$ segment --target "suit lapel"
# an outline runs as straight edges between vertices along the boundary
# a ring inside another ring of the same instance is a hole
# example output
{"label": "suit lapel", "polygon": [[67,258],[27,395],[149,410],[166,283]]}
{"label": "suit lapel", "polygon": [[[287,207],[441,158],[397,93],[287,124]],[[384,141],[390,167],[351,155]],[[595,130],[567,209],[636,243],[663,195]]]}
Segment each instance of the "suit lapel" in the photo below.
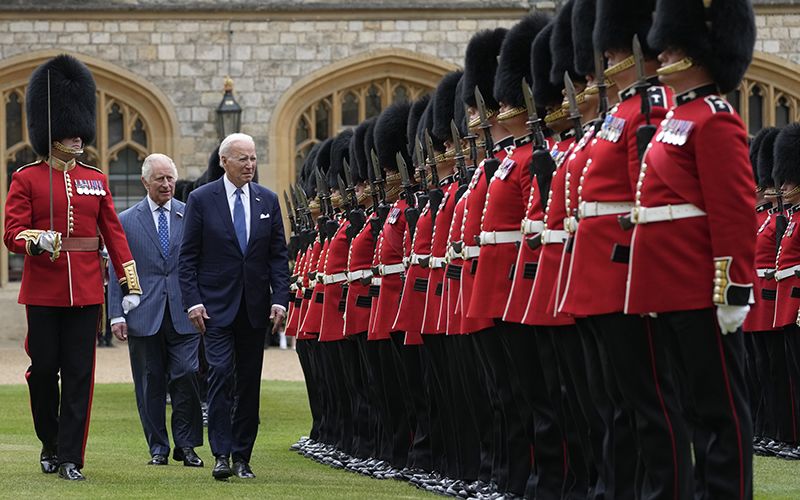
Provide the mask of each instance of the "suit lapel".
{"label": "suit lapel", "polygon": [[182,219],[184,208],[178,208],[176,201],[173,199],[170,212],[170,231],[169,254],[172,255],[179,251],[179,247],[182,234]]}
{"label": "suit lapel", "polygon": [[238,239],[235,230],[230,209],[228,203],[223,179],[219,178],[213,192],[214,202],[220,214],[221,219],[229,233],[237,249],[239,249]]}
{"label": "suit lapel", "polygon": [[254,241],[261,221],[260,217],[264,206],[263,197],[257,185],[253,183],[250,183],[250,215],[251,219],[250,230],[250,236],[248,242],[248,252],[251,247],[250,242]]}
{"label": "suit lapel", "polygon": [[144,232],[150,239],[156,247],[161,255],[164,257],[153,217],[147,199],[146,199],[138,204],[138,218],[140,223],[143,227]]}

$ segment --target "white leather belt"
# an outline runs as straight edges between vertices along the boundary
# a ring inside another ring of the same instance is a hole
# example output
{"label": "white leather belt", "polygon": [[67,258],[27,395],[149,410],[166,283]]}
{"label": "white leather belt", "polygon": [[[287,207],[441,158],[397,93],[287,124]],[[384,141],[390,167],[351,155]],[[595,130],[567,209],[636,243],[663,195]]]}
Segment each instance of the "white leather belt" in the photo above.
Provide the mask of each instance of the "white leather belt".
{"label": "white leather belt", "polygon": [[446,257],[431,257],[430,262],[430,268],[434,269],[443,268],[446,264],[447,262]]}
{"label": "white leather belt", "polygon": [[568,232],[564,230],[546,230],[542,236],[542,244],[564,244],[569,236]]}
{"label": "white leather belt", "polygon": [[419,265],[420,263],[420,259],[425,259],[431,256],[429,254],[423,255],[419,255],[412,252],[412,253],[409,260],[410,261],[410,265]]}
{"label": "white leather belt", "polygon": [[764,278],[767,272],[774,272],[774,269],[764,268],[762,269],[757,269],[757,276],[761,278]]}
{"label": "white leather belt", "polygon": [[566,231],[570,233],[575,233],[577,229],[578,223],[577,217],[572,216],[564,218],[563,223]]}
{"label": "white leather belt", "polygon": [[404,272],[405,268],[403,264],[399,263],[400,264],[384,265],[379,265],[378,267],[381,276],[386,276],[399,273]]}
{"label": "white leather belt", "polygon": [[461,253],[457,253],[453,247],[452,246],[448,248],[447,256],[449,259],[451,261],[455,259],[461,259],[463,258]]}
{"label": "white leather belt", "polygon": [[679,219],[703,216],[708,215],[692,204],[687,203],[685,204],[660,206],[658,207],[642,207],[634,208],[631,214],[631,221],[636,224],[642,224],[665,221],[671,221]]}
{"label": "white leather belt", "polygon": [[340,273],[335,273],[331,275],[324,275],[323,280],[324,284],[328,285],[338,283],[347,280],[347,275],[344,271]]}
{"label": "white leather belt", "polygon": [[480,253],[480,246],[465,246],[462,250],[462,256],[464,260],[466,260],[478,257]]}
{"label": "white leather belt", "polygon": [[316,280],[310,280],[309,285],[309,286],[305,288],[312,288],[312,289],[316,286],[317,282]]}
{"label": "white leather belt", "polygon": [[290,290],[291,292],[295,292],[299,289],[298,288],[297,284],[293,283],[290,286]]}
{"label": "white leather belt", "polygon": [[512,231],[490,231],[492,232],[482,231],[480,235],[480,242],[481,246],[488,245],[507,244],[509,243],[522,242],[523,236],[521,232],[514,230]]}
{"label": "white leather belt", "polygon": [[800,270],[800,265],[796,265],[786,269],[776,271],[775,277],[776,281],[780,281],[787,278],[795,275],[795,271]]}
{"label": "white leather belt", "polygon": [[583,219],[584,218],[595,217],[607,215],[614,215],[630,213],[634,206],[634,202],[589,202],[583,201],[579,206],[579,218]]}
{"label": "white leather belt", "polygon": [[543,221],[539,220],[531,220],[526,218],[522,220],[521,226],[521,230],[522,234],[526,235],[530,235],[540,233],[544,230],[544,225]]}
{"label": "white leather belt", "polygon": [[381,284],[382,278],[373,276],[371,284],[375,286],[380,286]]}
{"label": "white leather belt", "polygon": [[364,270],[359,270],[348,273],[348,281],[351,282],[362,279],[363,278],[367,278],[372,277],[372,269],[362,269]]}

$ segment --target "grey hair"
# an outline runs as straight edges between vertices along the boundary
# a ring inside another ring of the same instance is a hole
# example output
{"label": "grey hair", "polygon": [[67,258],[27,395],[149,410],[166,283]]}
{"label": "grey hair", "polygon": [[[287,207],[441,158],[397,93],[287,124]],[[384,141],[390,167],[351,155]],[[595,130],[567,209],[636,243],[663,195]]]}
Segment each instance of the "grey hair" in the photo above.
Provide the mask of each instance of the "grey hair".
{"label": "grey hair", "polygon": [[224,157],[229,158],[230,153],[233,143],[239,141],[247,142],[255,146],[254,139],[250,135],[242,133],[234,133],[229,135],[224,139],[220,145],[219,151],[220,161],[220,166],[224,167],[221,158]]}
{"label": "grey hair", "polygon": [[142,177],[149,183],[151,179],[152,173],[152,167],[153,163],[160,159],[168,161],[172,168],[174,177],[177,181],[178,177],[178,172],[173,160],[169,157],[163,154],[157,153],[153,153],[146,157],[142,165]]}

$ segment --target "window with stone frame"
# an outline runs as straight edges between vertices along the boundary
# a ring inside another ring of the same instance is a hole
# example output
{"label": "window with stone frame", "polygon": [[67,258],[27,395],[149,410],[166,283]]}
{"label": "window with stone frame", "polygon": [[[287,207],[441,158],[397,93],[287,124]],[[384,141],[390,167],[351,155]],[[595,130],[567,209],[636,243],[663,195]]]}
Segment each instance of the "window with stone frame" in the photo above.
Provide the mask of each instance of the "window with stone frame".
{"label": "window with stone frame", "polygon": [[[98,88],[97,136],[94,144],[86,147],[80,161],[99,167],[108,177],[109,187],[117,213],[138,203],[147,194],[141,182],[141,163],[149,153],[147,120],[131,105],[112,93]],[[0,206],[4,206],[13,173],[20,167],[37,160],[37,155],[32,151],[28,137],[25,109],[25,98],[26,84],[3,90],[0,94],[3,105],[0,109],[0,158],[4,160],[6,172],[4,189],[0,190]],[[8,264],[8,281],[21,280],[23,256],[9,253]]]}
{"label": "window with stone frame", "polygon": [[747,75],[741,83],[738,89],[725,96],[741,117],[750,137],[754,136],[763,128],[769,126],[781,127],[800,120],[800,88],[788,89],[764,79]]}
{"label": "window with stone frame", "polygon": [[348,128],[357,126],[361,121],[379,115],[384,108],[397,100],[407,99],[414,100],[426,92],[432,92],[434,88],[398,78],[388,77],[334,90],[328,95],[308,105],[298,118],[292,129],[294,137],[295,180],[299,179],[300,171],[304,162],[314,145]]}

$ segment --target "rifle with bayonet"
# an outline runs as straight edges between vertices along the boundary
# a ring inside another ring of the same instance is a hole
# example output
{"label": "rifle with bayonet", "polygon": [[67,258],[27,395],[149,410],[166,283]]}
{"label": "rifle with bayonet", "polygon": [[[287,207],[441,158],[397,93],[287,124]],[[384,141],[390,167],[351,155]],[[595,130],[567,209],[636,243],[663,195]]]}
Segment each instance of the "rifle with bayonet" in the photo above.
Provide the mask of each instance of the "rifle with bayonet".
{"label": "rifle with bayonet", "polygon": [[[467,133],[467,135],[463,138],[469,141],[469,158],[472,164],[467,166],[467,184],[469,184],[478,166],[479,154],[477,143],[478,135],[473,132],[469,127],[469,106],[465,103],[465,122]],[[456,198],[456,202],[461,197],[459,196]]]}
{"label": "rifle with bayonet", "polygon": [[484,139],[485,159],[483,163],[484,167],[485,180],[488,184],[500,165],[500,161],[495,157],[494,148],[494,143],[491,131],[492,126],[489,122],[488,113],[486,108],[485,101],[477,84],[475,90],[475,94],[480,120],[480,129],[483,131]]}
{"label": "rifle with bayonet", "polygon": [[788,220],[784,208],[784,194],[777,180],[775,183],[776,188],[775,189],[777,205],[777,210],[775,214],[776,247],[776,255],[780,248],[783,236],[788,226]]}
{"label": "rifle with bayonet", "polygon": [[417,167],[416,172],[419,174],[420,180],[419,184],[420,188],[417,198],[417,206],[425,207],[429,200],[429,190],[427,176],[427,170],[425,167],[425,157],[422,144],[419,138],[415,136],[415,149],[417,161]]}
{"label": "rifle with bayonet", "polygon": [[595,76],[596,86],[599,90],[599,97],[597,110],[599,119],[602,123],[605,119],[609,109],[609,103],[605,73],[605,60],[603,54],[600,50],[595,48],[594,51],[594,56]]}
{"label": "rifle with bayonet", "polygon": [[396,154],[396,164],[401,177],[401,186],[404,191],[404,195],[408,205],[404,210],[406,221],[408,227],[409,235],[413,238],[416,226],[419,216],[419,210],[416,204],[415,195],[406,164],[399,150]]}
{"label": "rifle with bayonet", "polygon": [[429,197],[430,211],[433,224],[435,224],[436,213],[440,203],[443,198],[444,194],[439,185],[439,178],[435,153],[430,135],[426,128],[425,133],[426,148],[428,156],[427,161],[427,166],[431,168],[433,188],[428,193]]}
{"label": "rifle with bayonet", "polygon": [[575,132],[575,143],[579,142],[583,136],[583,130],[581,120],[582,116],[578,109],[576,94],[573,82],[567,71],[565,71],[564,80],[566,95],[568,101],[570,113],[569,119],[572,120]]}
{"label": "rifle with bayonet", "polygon": [[451,118],[451,132],[455,153],[456,170],[458,177],[458,182],[459,186],[456,192],[456,200],[460,198],[463,195],[467,188],[467,179],[468,175],[465,157],[461,143],[461,137],[455,122]]}
{"label": "rifle with bayonet", "polygon": [[639,161],[641,162],[647,147],[655,134],[657,129],[656,125],[650,123],[651,102],[647,91],[651,85],[647,81],[643,52],[639,41],[638,34],[634,34],[633,39],[633,49],[636,75],[637,79],[635,87],[640,97],[641,105],[641,112],[645,117],[646,123],[638,127],[636,135],[637,139],[637,146]]}
{"label": "rifle with bayonet", "polygon": [[289,219],[292,233],[289,238],[288,251],[292,259],[296,256],[301,247],[299,231],[295,218],[293,206],[285,189],[283,192],[284,200],[287,212],[287,218]]}
{"label": "rifle with bayonet", "polygon": [[523,78],[522,85],[523,95],[525,100],[528,117],[527,125],[534,137],[534,143],[531,163],[528,167],[532,182],[535,175],[539,190],[540,200],[542,207],[546,206],[552,178],[556,165],[547,147],[544,135],[544,127],[543,120],[539,118],[532,92],[525,78]]}
{"label": "rifle with bayonet", "polygon": [[347,195],[350,201],[350,211],[348,216],[348,220],[350,224],[346,230],[349,243],[359,233],[366,223],[366,215],[364,210],[360,208],[353,180],[348,161],[344,158],[344,169],[346,181],[346,188]]}
{"label": "rifle with bayonet", "polygon": [[376,154],[373,148],[370,153],[375,176],[374,185],[373,189],[377,189],[378,193],[379,204],[376,207],[376,213],[377,213],[381,229],[385,222],[390,210],[390,206],[386,202],[386,194],[384,186],[385,181],[382,176],[382,169],[378,162]]}
{"label": "rifle with bayonet", "polygon": [[305,191],[301,188],[294,189],[300,206],[301,219],[303,222],[303,228],[301,232],[303,246],[306,248],[314,242],[317,237],[318,232],[315,228],[314,221],[312,217],[312,212]]}
{"label": "rifle with bayonet", "polygon": [[318,218],[318,227],[320,234],[331,241],[338,228],[339,224],[334,218],[333,208],[330,199],[330,190],[324,177],[318,169],[314,169],[317,181],[317,193],[320,200],[321,215]]}

